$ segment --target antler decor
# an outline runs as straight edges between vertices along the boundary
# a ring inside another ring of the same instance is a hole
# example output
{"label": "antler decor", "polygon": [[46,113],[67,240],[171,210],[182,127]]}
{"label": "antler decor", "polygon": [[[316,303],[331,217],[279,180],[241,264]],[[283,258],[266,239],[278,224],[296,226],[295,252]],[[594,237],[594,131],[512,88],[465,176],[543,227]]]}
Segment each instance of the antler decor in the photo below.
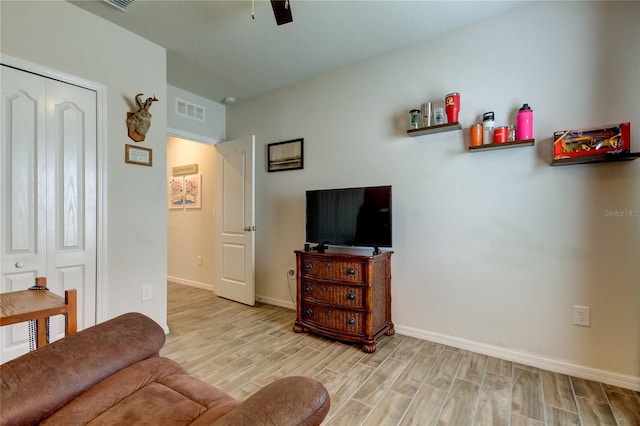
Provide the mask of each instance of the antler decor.
{"label": "antler decor", "polygon": [[135,99],[139,109],[135,112],[127,112],[127,118],[128,136],[136,142],[141,142],[145,140],[145,137],[151,123],[151,115],[148,110],[152,103],[159,100],[155,96],[147,98],[143,103],[140,98],[144,94],[140,93],[135,96]]}

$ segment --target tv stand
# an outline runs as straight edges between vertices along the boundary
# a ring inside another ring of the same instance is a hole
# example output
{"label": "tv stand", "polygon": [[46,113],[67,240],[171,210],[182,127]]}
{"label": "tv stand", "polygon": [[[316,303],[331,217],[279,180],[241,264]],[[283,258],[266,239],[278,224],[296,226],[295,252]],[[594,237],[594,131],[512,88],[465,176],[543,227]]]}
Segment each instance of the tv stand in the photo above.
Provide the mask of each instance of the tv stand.
{"label": "tv stand", "polygon": [[323,241],[325,242],[320,243],[316,246],[312,248],[313,251],[317,251],[319,253],[325,253],[325,252],[328,248],[327,241]]}
{"label": "tv stand", "polygon": [[295,332],[313,332],[331,338],[352,342],[361,343],[364,352],[371,353],[376,351],[376,339],[383,334],[392,335],[396,333],[391,318],[391,251],[370,255],[349,253],[301,251],[296,251],[297,281],[297,315],[294,327]]}

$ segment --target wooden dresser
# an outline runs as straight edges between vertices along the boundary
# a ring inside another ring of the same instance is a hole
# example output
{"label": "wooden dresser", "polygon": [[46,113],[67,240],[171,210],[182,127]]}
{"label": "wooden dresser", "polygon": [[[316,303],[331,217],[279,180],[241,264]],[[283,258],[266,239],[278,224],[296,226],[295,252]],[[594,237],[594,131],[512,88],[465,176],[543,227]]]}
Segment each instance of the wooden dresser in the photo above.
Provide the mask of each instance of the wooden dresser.
{"label": "wooden dresser", "polygon": [[295,332],[312,332],[340,340],[361,343],[364,351],[370,354],[376,350],[376,338],[382,334],[393,335],[395,331],[391,318],[391,251],[368,255],[358,251],[330,251],[335,249],[330,249],[324,253],[309,251],[296,251],[297,275],[297,317],[294,327]]}

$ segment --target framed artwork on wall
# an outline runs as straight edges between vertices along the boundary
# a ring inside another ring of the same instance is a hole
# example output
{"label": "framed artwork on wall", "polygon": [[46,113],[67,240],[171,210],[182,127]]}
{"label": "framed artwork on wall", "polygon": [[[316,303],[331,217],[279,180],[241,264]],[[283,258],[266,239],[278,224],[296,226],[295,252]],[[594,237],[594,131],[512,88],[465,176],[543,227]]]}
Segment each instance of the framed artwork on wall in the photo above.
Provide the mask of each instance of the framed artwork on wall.
{"label": "framed artwork on wall", "polygon": [[183,208],[184,204],[184,181],[183,176],[178,176],[169,178],[168,187],[168,197],[167,197],[169,209],[179,209]]}
{"label": "framed artwork on wall", "polygon": [[270,144],[267,147],[268,152],[267,153],[268,163],[267,161],[268,172],[283,171],[288,170],[303,169],[303,138]]}
{"label": "framed artwork on wall", "polygon": [[189,175],[185,176],[184,183],[184,204],[185,208],[201,208],[202,184],[202,174],[196,174],[194,175]]}
{"label": "framed artwork on wall", "polygon": [[152,167],[152,149],[148,148],[144,148],[126,144],[125,151],[125,162],[128,163],[147,166]]}

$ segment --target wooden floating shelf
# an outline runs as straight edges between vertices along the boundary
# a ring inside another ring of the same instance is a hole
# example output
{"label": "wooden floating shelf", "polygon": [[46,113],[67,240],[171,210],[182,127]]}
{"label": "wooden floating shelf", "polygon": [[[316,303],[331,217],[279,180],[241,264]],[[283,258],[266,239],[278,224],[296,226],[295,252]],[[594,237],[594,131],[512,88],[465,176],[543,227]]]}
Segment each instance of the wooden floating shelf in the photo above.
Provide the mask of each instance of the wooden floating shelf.
{"label": "wooden floating shelf", "polygon": [[444,124],[407,130],[407,134],[412,137],[433,134],[458,130],[462,130],[462,125],[458,122]]}
{"label": "wooden floating shelf", "polygon": [[562,159],[554,159],[551,164],[552,166],[567,165],[583,164],[594,163],[611,162],[620,161],[631,161],[640,158],[640,152],[633,153],[604,154]]}
{"label": "wooden floating shelf", "polygon": [[533,146],[535,142],[535,139],[527,139],[525,140],[521,140],[498,143],[487,144],[476,146],[469,146],[468,149],[470,152],[487,150],[491,150],[511,148],[526,146]]}

